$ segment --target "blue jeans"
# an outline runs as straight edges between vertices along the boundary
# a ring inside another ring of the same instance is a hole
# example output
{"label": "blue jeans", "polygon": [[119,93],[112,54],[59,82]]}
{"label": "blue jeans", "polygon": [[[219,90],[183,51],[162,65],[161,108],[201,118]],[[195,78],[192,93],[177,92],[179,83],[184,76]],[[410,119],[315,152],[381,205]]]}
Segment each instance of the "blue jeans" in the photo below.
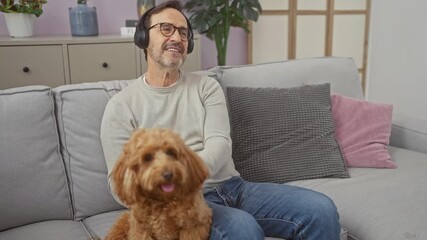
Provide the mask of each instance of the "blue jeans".
{"label": "blue jeans", "polygon": [[282,238],[286,239],[309,240],[340,240],[340,229],[339,218],[336,207],[330,198],[321,193],[298,187],[282,184],[260,183],[253,183],[245,181],[239,177],[234,177],[229,180],[219,185],[204,191],[204,196],[208,204],[213,210],[213,219],[210,240],[249,240],[254,239],[263,240],[265,236]]}

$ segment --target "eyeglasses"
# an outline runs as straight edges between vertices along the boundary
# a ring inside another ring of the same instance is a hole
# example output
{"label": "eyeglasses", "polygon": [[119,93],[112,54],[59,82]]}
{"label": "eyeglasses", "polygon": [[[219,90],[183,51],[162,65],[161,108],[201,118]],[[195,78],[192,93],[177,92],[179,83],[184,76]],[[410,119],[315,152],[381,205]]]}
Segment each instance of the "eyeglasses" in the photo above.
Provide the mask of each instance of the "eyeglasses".
{"label": "eyeglasses", "polygon": [[159,25],[160,27],[160,32],[161,32],[163,36],[168,37],[172,36],[175,32],[177,29],[182,41],[186,41],[192,37],[191,35],[191,31],[187,28],[181,27],[176,27],[172,24],[171,23],[161,22],[163,23],[158,23],[150,27],[149,30]]}

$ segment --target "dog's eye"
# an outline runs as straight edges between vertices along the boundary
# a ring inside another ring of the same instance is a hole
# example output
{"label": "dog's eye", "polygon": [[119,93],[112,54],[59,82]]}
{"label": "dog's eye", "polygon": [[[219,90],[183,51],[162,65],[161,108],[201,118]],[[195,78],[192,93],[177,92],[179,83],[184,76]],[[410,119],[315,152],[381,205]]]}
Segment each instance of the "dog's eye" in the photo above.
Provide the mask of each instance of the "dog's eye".
{"label": "dog's eye", "polygon": [[151,154],[145,154],[143,157],[143,161],[145,162],[149,162],[153,160],[153,155]]}
{"label": "dog's eye", "polygon": [[177,151],[175,150],[176,149],[171,148],[167,149],[166,154],[174,158],[177,158]]}

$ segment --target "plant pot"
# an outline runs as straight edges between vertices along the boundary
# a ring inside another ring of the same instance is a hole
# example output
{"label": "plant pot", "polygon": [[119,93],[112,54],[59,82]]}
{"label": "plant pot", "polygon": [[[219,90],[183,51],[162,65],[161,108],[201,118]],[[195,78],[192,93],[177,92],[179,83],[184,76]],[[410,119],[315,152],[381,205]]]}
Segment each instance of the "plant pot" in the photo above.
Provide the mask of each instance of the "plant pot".
{"label": "plant pot", "polygon": [[9,33],[10,37],[29,37],[33,36],[33,27],[34,19],[36,18],[34,14],[18,13],[4,13],[6,25]]}
{"label": "plant pot", "polygon": [[85,4],[79,4],[73,8],[69,8],[70,23],[72,36],[98,36],[98,25],[96,9],[95,7],[89,7]]}

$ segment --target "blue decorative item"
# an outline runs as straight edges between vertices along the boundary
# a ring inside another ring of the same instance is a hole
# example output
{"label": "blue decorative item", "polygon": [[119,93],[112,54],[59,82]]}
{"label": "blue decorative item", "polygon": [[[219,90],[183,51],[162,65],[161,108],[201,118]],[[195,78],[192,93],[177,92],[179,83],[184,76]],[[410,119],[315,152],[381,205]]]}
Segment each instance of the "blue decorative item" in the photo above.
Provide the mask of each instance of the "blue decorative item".
{"label": "blue decorative item", "polygon": [[73,8],[69,8],[70,23],[72,36],[98,36],[98,25],[96,9],[95,7],[89,7],[86,5],[86,1],[79,0],[79,4]]}

